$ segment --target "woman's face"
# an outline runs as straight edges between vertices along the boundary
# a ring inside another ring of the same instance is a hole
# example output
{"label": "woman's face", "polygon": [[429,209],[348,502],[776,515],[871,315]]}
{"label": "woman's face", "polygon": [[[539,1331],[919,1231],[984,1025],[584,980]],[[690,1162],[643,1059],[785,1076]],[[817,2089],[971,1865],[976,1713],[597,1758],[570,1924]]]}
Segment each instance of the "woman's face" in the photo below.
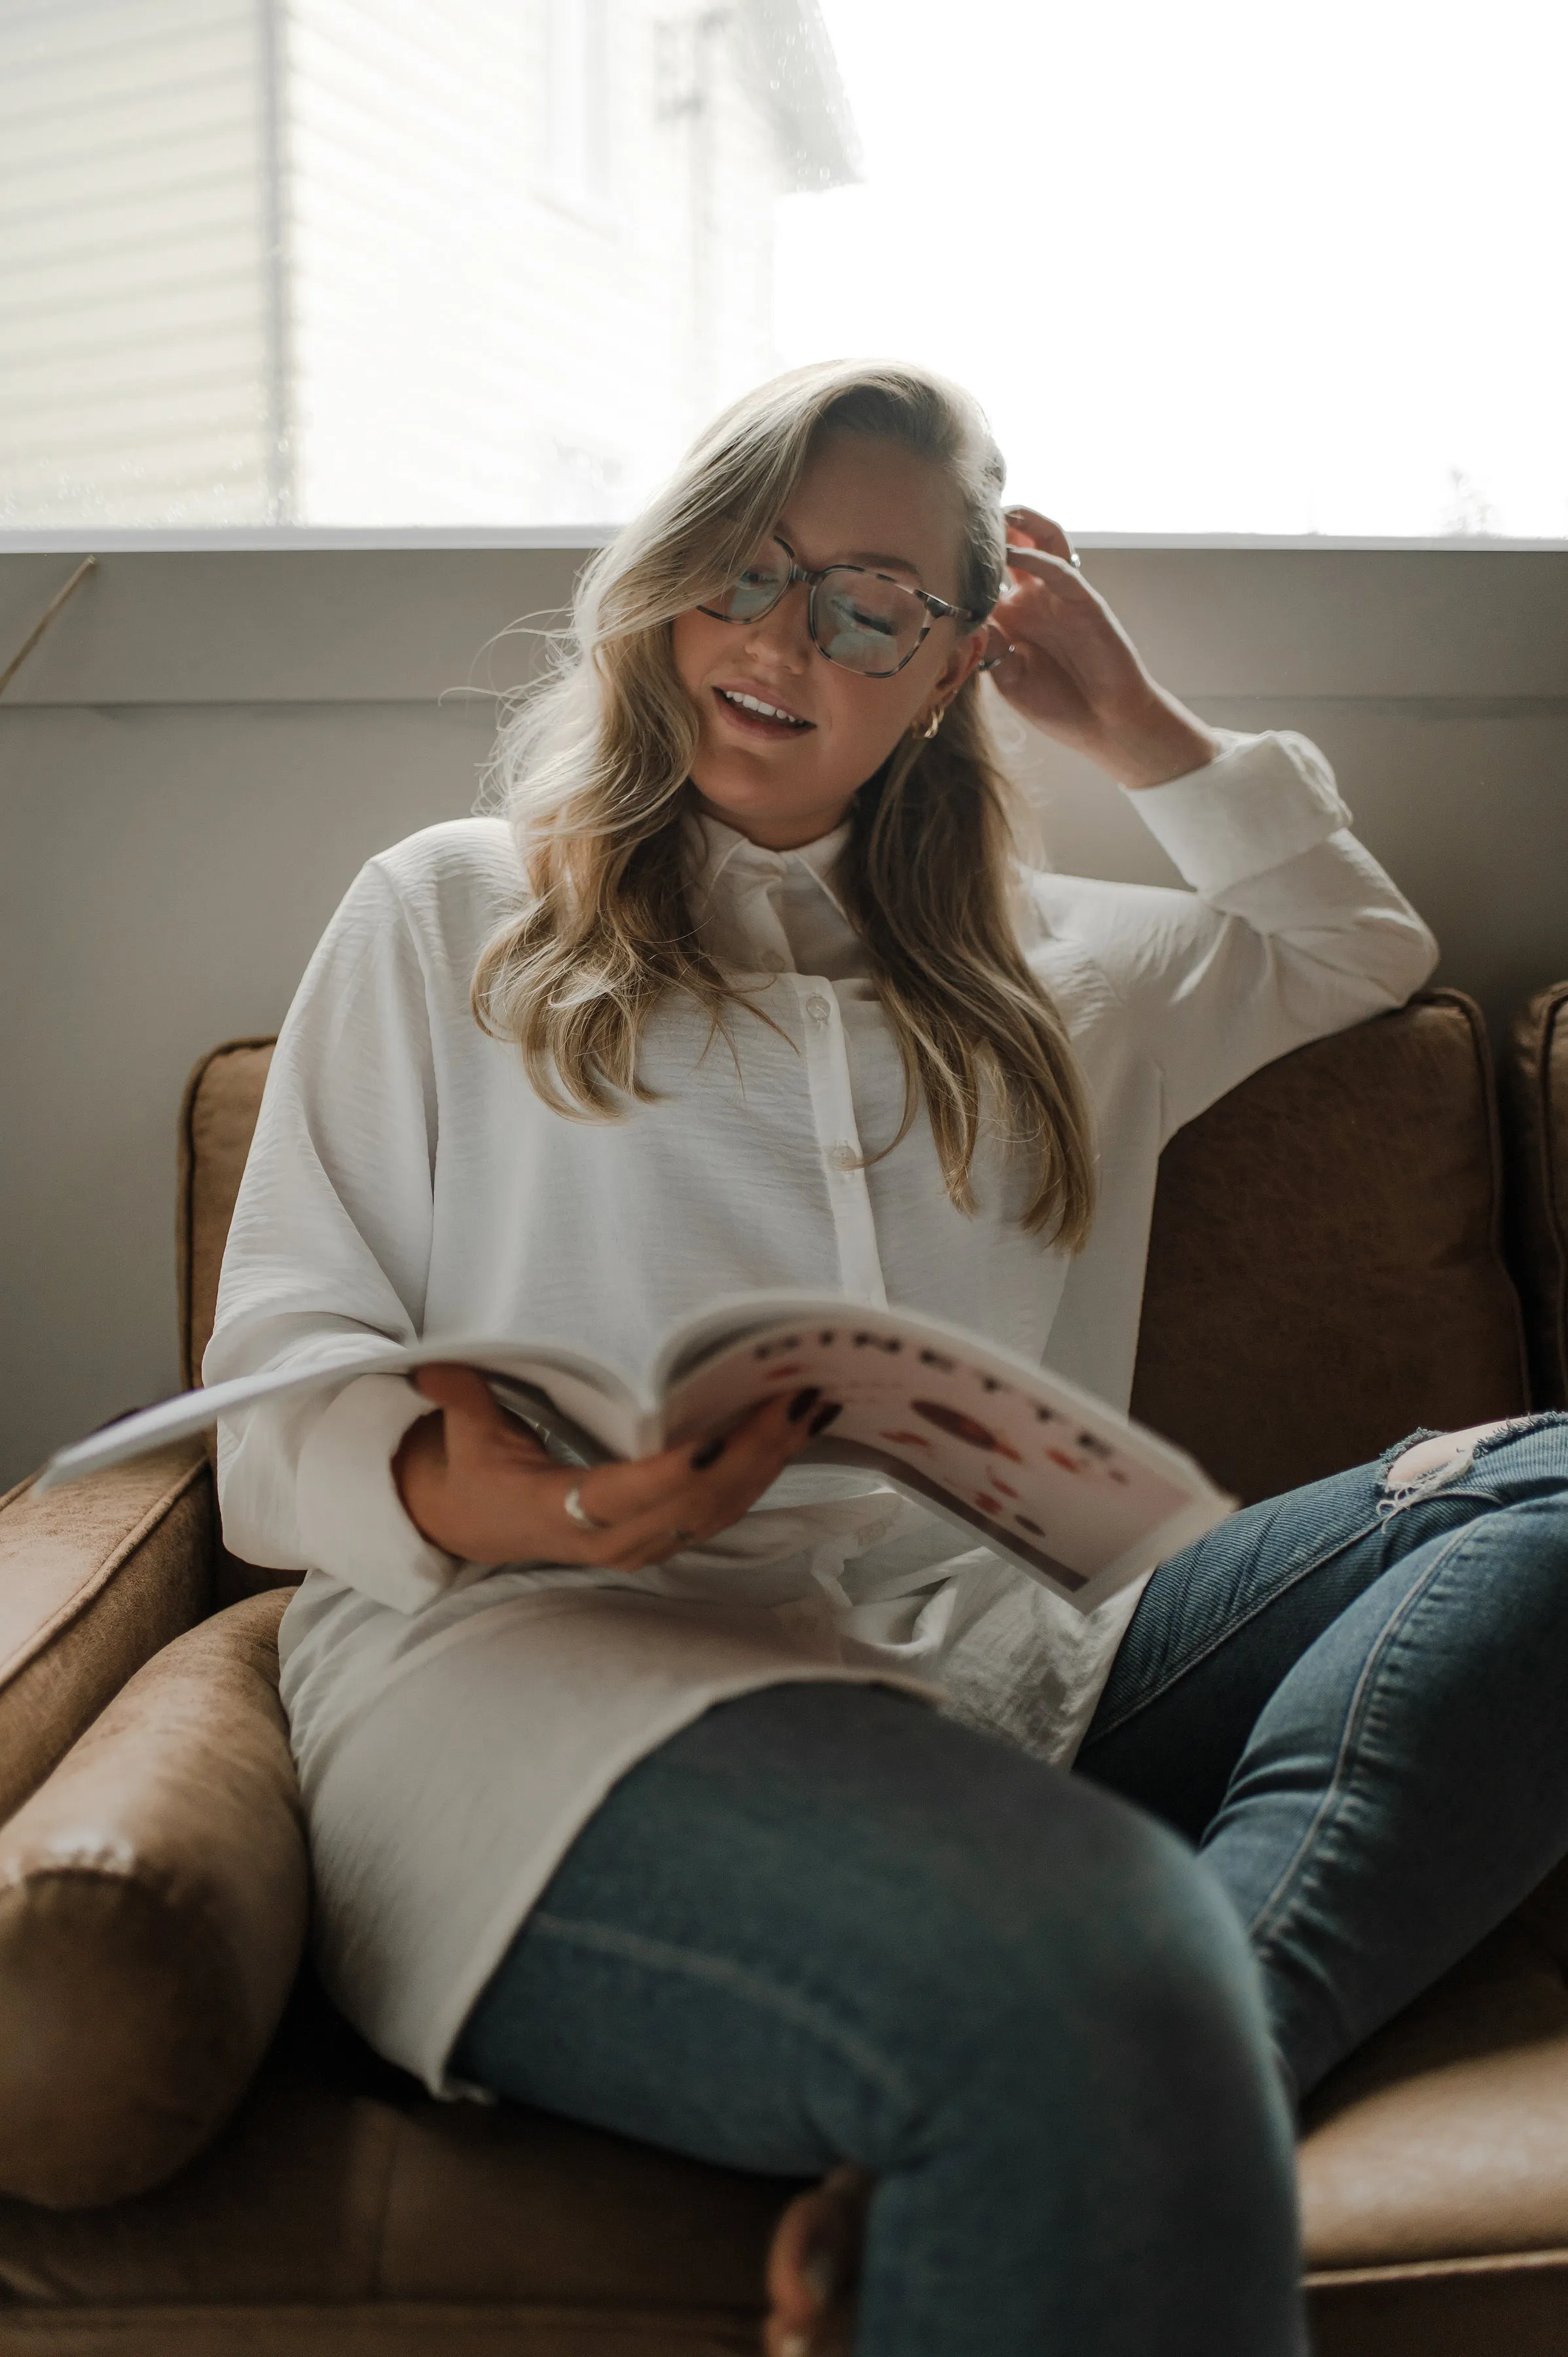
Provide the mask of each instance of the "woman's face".
{"label": "woman's face", "polygon": [[[982,658],[986,633],[939,618],[908,666],[888,677],[865,677],[829,661],[814,645],[808,629],[808,589],[797,582],[772,610],[755,622],[735,623],[692,609],[674,619],[671,640],[676,669],[698,711],[701,735],[692,773],[701,807],[760,845],[785,850],[816,840],[839,824],[856,789],[875,772],[907,730],[950,699]],[[961,601],[961,522],[954,494],[938,468],[896,444],[844,435],[828,439],[811,460],[776,529],[803,567],[815,570],[835,563],[865,564],[956,604]],[[769,718],[736,704],[736,696],[763,702],[782,716]]]}

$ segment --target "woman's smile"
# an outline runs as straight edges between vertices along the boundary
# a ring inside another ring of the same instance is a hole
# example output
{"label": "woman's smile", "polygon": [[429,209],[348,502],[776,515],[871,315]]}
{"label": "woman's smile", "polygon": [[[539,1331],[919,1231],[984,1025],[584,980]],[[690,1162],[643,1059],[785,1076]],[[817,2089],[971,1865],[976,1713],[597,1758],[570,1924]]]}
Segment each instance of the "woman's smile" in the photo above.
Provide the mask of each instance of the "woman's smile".
{"label": "woman's smile", "polygon": [[714,686],[712,693],[725,721],[748,737],[783,738],[800,736],[813,729],[815,725],[770,695],[736,683]]}

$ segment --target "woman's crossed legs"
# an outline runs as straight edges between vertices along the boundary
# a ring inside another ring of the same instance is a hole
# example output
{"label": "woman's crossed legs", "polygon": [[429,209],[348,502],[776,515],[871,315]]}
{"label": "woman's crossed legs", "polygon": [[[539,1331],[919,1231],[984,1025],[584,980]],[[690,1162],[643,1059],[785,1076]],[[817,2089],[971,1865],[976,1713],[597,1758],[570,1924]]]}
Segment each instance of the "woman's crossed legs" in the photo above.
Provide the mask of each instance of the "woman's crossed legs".
{"label": "woman's crossed legs", "polygon": [[1294,2357],[1301,2349],[1289,2114],[1274,2077],[1253,1969],[1226,1900],[1178,1840],[1123,1803],[940,1717],[920,1702],[874,1687],[779,1685],[714,1708],[628,1774],[580,1835],[471,2016],[453,2068],[504,2094],[734,2167],[816,2178],[846,2158],[874,2176],[854,2344],[862,2357]]}
{"label": "woman's crossed legs", "polygon": [[1568,1416],[1552,1415],[1402,1445],[1378,1462],[1248,1509],[1158,1569],[1140,1602],[1079,1758],[1079,1770],[1186,1833],[1229,1894],[1261,1965],[1273,2037],[1290,2083],[1300,2094],[1475,1944],[1568,1852],[1568,1751],[1561,1715],[1568,1671]]}
{"label": "woman's crossed legs", "polygon": [[[1301,2091],[1484,1934],[1568,1847],[1568,1751],[1556,1725],[1568,1664],[1568,1417],[1529,1420],[1407,1465],[1410,1450],[1247,1511],[1159,1569],[1142,1598],[1079,1759],[1085,1776],[1069,1780],[893,1694],[833,1686],[777,1687],[713,1711],[632,1771],[584,1831],[478,2006],[455,2067],[510,2095],[736,2166],[816,2176],[847,2158],[874,2176],[855,2347],[861,2357],[1244,2351],[1256,2357],[1300,2348],[1287,2118],[1268,2068],[1250,1934],[1276,2054]],[[1122,1799],[1138,1801],[1201,1846],[1201,1865]]]}

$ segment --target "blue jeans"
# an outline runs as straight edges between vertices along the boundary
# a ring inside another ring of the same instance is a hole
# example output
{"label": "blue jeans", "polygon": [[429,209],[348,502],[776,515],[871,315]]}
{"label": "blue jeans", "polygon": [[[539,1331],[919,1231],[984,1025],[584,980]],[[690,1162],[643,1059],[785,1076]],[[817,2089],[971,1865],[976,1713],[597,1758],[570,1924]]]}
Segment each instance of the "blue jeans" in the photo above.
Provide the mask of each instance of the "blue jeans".
{"label": "blue jeans", "polygon": [[1290,2117],[1276,2064],[1302,2089],[1505,1914],[1568,1846],[1568,1747],[1556,1735],[1568,1656],[1568,1417],[1513,1427],[1455,1477],[1396,1498],[1382,1462],[1249,1510],[1159,1569],[1142,1598],[1072,1778],[890,1692],[811,1684],[776,1687],[715,1708],[631,1770],[581,1834],[469,2017],[453,2067],[507,2095],[725,2164],[801,2177],[850,2159],[875,2174],[855,2343],[858,2357],[1294,2357],[1305,2345],[1297,2287]]}
{"label": "blue jeans", "polygon": [[1151,1810],[1188,1836],[1232,1900],[1262,1969],[1273,2037],[1290,2083],[1300,2094],[1491,1930],[1568,1849],[1568,1749],[1561,1717],[1568,1672],[1568,1415],[1524,1418],[1478,1444],[1472,1458],[1402,1494],[1385,1478],[1407,1440],[1379,1461],[1246,1510],[1159,1569],[1142,1598],[1079,1757],[1079,1770]]}

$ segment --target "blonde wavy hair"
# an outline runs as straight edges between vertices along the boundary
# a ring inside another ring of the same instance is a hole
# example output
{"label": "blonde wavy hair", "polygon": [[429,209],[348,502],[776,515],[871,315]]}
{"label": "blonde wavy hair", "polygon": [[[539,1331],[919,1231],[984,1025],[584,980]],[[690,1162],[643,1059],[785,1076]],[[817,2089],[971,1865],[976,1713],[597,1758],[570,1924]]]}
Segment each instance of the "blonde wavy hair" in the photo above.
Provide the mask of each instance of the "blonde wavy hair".
{"label": "blonde wavy hair", "polygon": [[[532,898],[486,945],[473,979],[472,1009],[487,1032],[519,1044],[532,1087],[559,1113],[610,1119],[653,1094],[638,1075],[639,1039],[652,1007],[672,990],[693,998],[729,1043],[737,1013],[770,1019],[703,950],[688,911],[682,837],[700,725],[671,657],[672,619],[716,594],[774,525],[823,437],[847,434],[892,440],[940,469],[953,487],[962,523],[960,597],[977,615],[988,614],[1004,586],[1003,463],[978,405],[956,385],[914,365],[827,363],[791,371],[738,400],[702,435],[664,490],[587,565],[546,681],[523,697],[499,737],[490,799],[511,823]],[[999,1115],[1009,1147],[1036,1166],[1024,1225],[1074,1251],[1086,1240],[1093,1211],[1092,1159],[1085,1094],[1062,1019],[1022,956],[1012,917],[1018,840],[1012,791],[997,763],[973,675],[951,700],[939,737],[908,732],[854,797],[835,885],[860,938],[907,1076],[902,1126],[872,1160],[894,1150],[926,1106],[950,1200],[972,1212],[972,1170],[985,1115]]]}

